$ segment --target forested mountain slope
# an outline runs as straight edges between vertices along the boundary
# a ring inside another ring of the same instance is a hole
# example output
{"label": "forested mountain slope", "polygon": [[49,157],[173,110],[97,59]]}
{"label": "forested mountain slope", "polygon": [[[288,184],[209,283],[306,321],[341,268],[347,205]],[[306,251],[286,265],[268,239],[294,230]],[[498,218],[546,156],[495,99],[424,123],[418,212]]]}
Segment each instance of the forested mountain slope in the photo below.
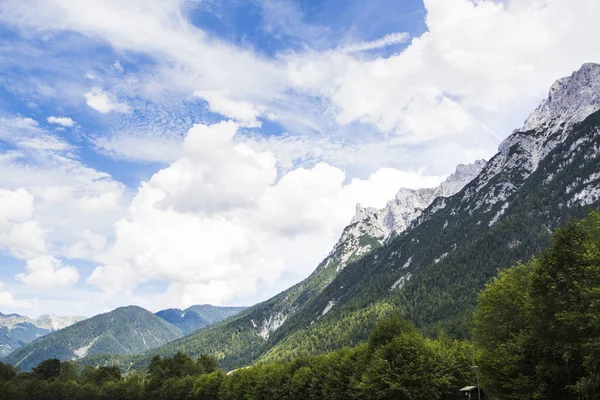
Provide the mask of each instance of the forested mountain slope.
{"label": "forested mountain slope", "polygon": [[364,340],[378,319],[385,315],[398,312],[412,320],[427,333],[434,333],[442,329],[454,336],[466,336],[477,293],[489,279],[518,260],[525,261],[548,246],[553,229],[573,217],[580,217],[600,203],[600,64],[587,64],[571,76],[560,80],[552,86],[550,93],[521,129],[516,131],[503,141],[498,152],[472,181],[454,195],[436,198],[424,211],[415,213],[406,230],[391,235],[382,233],[381,224],[362,225],[359,221],[372,221],[376,212],[363,212],[343,233],[342,240],[309,278],[266,302],[250,308],[233,318],[141,355],[125,360],[141,367],[155,354],[171,355],[180,350],[193,355],[208,353],[216,355],[224,368],[233,368],[256,361],[271,361],[327,351]]}
{"label": "forested mountain slope", "polygon": [[99,354],[130,354],[139,353],[164,344],[183,336],[182,331],[146,310],[137,306],[121,307],[106,314],[101,314],[50,334],[32,342],[16,350],[5,358],[8,362],[25,370],[29,370],[44,360],[52,358],[57,358],[62,361],[79,359],[88,355]]}

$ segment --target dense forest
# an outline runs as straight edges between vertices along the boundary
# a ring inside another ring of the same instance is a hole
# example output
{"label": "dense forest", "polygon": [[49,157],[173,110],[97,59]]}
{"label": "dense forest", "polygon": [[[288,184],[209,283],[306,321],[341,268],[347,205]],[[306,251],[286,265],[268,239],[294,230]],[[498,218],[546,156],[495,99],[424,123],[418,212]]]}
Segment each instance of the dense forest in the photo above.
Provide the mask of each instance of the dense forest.
{"label": "dense forest", "polygon": [[0,396],[4,399],[83,399],[87,400],[100,399],[286,399],[450,399],[457,398],[457,389],[474,380],[470,368],[474,355],[473,346],[467,342],[441,337],[435,340],[427,339],[409,323],[397,317],[382,321],[374,331],[367,342],[353,348],[347,348],[325,355],[300,359],[284,363],[271,363],[237,370],[227,374],[218,370],[216,360],[209,356],[201,356],[196,361],[181,352],[170,358],[153,357],[145,373],[134,373],[123,376],[117,367],[86,367],[79,373],[76,364],[53,359],[44,361],[30,373],[19,373],[10,365],[0,363]]}
{"label": "dense forest", "polygon": [[27,374],[8,364],[0,364],[0,395],[2,399],[301,399],[460,399],[459,388],[477,382],[473,366],[477,365],[482,387],[491,399],[600,399],[600,213],[592,212],[586,219],[573,221],[554,232],[551,245],[540,256],[502,271],[480,293],[472,324],[472,340],[455,340],[441,332],[435,339],[426,337],[410,323],[392,313],[381,320],[364,343],[323,355],[297,358],[291,361],[264,363],[226,373],[220,370],[215,357],[203,355],[195,360],[182,353],[169,357],[155,356],[144,370],[126,373],[113,366],[79,368],[76,364],[52,359],[44,361]]}

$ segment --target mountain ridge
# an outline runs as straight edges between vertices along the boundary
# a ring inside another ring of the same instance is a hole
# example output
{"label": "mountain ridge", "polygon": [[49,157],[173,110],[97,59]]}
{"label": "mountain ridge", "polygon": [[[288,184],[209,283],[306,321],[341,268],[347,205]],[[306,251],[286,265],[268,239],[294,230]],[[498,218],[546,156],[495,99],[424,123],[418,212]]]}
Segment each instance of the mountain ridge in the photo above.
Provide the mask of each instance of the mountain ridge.
{"label": "mountain ridge", "polygon": [[33,319],[19,314],[4,314],[0,313],[0,357],[4,357],[16,349],[36,339],[85,319],[85,317],[62,316],[58,316],[54,314],[45,314]]}

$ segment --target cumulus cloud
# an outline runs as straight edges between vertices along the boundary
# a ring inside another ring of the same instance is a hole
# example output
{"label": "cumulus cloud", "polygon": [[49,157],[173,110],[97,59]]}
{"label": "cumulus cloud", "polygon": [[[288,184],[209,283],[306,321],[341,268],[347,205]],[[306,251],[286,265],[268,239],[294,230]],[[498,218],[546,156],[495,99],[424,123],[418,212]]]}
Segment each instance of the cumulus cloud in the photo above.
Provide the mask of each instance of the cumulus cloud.
{"label": "cumulus cloud", "polygon": [[0,282],[0,306],[4,308],[13,309],[28,309],[33,308],[37,306],[37,301],[29,300],[19,300],[15,298],[12,292],[3,290],[4,283]]}
{"label": "cumulus cloud", "polygon": [[28,260],[26,264],[26,273],[17,274],[15,278],[28,286],[35,289],[42,290],[52,290],[68,288],[76,283],[79,279],[79,274],[76,268],[71,266],[64,266],[60,260],[50,256],[41,256],[36,258]]}
{"label": "cumulus cloud", "polygon": [[123,113],[127,113],[131,112],[131,108],[127,104],[117,101],[113,96],[99,88],[94,88],[88,92],[84,95],[86,102],[88,106],[103,114],[105,114],[113,111]]}
{"label": "cumulus cloud", "polygon": [[75,125],[75,122],[69,117],[59,117],[51,116],[47,118],[48,123],[60,125],[66,127],[71,127]]}
{"label": "cumulus cloud", "polygon": [[47,248],[45,237],[46,233],[40,226],[39,222],[32,219],[34,211],[34,197],[26,190],[22,188],[15,190],[0,189],[0,248],[6,248],[15,258],[25,259],[37,256],[46,252]]}
{"label": "cumulus cloud", "polygon": [[21,259],[28,259],[43,254],[47,251],[47,244],[45,239],[46,233],[41,227],[39,221],[29,221],[25,222],[13,224],[8,234],[8,247],[12,255]]}
{"label": "cumulus cloud", "polygon": [[0,154],[0,247],[19,259],[32,259],[42,255],[65,256],[69,254],[92,260],[99,256],[100,242],[97,236],[105,237],[111,232],[113,223],[126,209],[125,186],[114,180],[109,175],[85,166],[62,148],[23,146],[25,138],[48,137],[59,139],[42,128],[34,120],[12,117],[3,117],[0,121],[7,130],[0,130],[5,136],[0,139],[10,143],[19,144],[19,150]]}
{"label": "cumulus cloud", "polygon": [[399,187],[436,184],[441,178],[383,168],[366,179],[354,179],[347,183],[343,170],[321,163],[309,169],[301,168],[286,173],[277,180],[277,161],[272,153],[256,151],[240,141],[236,135],[239,125],[231,121],[210,125],[197,125],[190,129],[185,139],[183,156],[142,184],[129,208],[129,215],[115,223],[115,241],[105,254],[105,264],[95,269],[87,282],[110,292],[131,292],[139,282],[158,280],[170,282],[169,289],[155,300],[163,306],[183,306],[201,302],[222,303],[237,297],[254,293],[260,284],[274,285],[284,271],[302,275],[310,272],[327,252],[350,219],[357,201],[366,205],[383,206]]}

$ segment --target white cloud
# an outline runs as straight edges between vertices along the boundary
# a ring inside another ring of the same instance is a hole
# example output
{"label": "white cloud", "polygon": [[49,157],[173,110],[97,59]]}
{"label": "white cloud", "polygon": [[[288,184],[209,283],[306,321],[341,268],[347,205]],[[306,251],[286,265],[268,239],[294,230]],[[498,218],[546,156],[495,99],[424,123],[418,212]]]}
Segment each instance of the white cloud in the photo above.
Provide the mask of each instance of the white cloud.
{"label": "white cloud", "polygon": [[7,142],[26,151],[31,150],[45,152],[60,152],[68,150],[72,148],[67,142],[60,138],[47,132],[39,126],[38,122],[30,118],[17,117],[11,116],[0,116],[0,140]]}
{"label": "white cloud", "polygon": [[115,242],[104,255],[105,265],[95,269],[87,282],[110,292],[131,292],[139,282],[159,280],[171,283],[167,292],[155,299],[160,306],[183,306],[200,302],[223,303],[233,298],[254,293],[261,284],[274,285],[284,271],[301,276],[310,272],[328,251],[352,216],[356,202],[382,207],[401,185],[437,184],[442,178],[384,169],[364,180],[355,179],[346,184],[344,171],[323,163],[309,169],[297,169],[284,174],[278,182],[276,160],[271,152],[257,152],[236,139],[237,123],[222,122],[211,126],[197,125],[190,129],[184,143],[184,154],[169,166],[156,173],[149,181],[142,184],[129,209],[129,215],[115,224]]}
{"label": "white cloud", "polygon": [[38,221],[32,220],[34,211],[34,197],[26,190],[21,188],[16,190],[0,189],[0,249],[5,248],[16,258],[25,259],[37,256],[47,251],[47,245],[45,239],[46,232],[40,226]]}
{"label": "white cloud", "polygon": [[123,72],[124,70],[119,60],[117,60],[113,63],[112,67],[116,70],[120,72]]}
{"label": "white cloud", "polygon": [[46,231],[42,229],[38,221],[28,221],[25,222],[13,224],[8,234],[8,247],[12,255],[16,257],[16,258],[25,259],[36,257],[47,252]]}
{"label": "white cloud", "polygon": [[59,117],[51,116],[47,118],[48,123],[61,125],[62,126],[67,127],[71,127],[75,125],[75,122],[69,117]]}
{"label": "white cloud", "polygon": [[127,104],[116,101],[113,96],[105,92],[99,88],[94,88],[88,92],[84,95],[86,102],[88,106],[103,114],[105,114],[113,111],[123,113],[127,113],[131,112],[131,108]]}
{"label": "white cloud", "polygon": [[168,163],[174,161],[181,154],[182,148],[181,139],[167,136],[152,135],[145,131],[144,134],[131,134],[121,132],[112,136],[101,136],[94,139],[93,142],[99,152],[114,158],[140,162],[153,162]]}
{"label": "white cloud", "polygon": [[243,126],[248,127],[260,127],[261,123],[256,119],[266,111],[266,107],[262,106],[258,106],[244,101],[239,101],[233,100],[217,92],[211,92],[197,91],[194,95],[204,98],[209,104],[209,108],[211,111],[236,120]]}
{"label": "white cloud", "polygon": [[93,259],[104,252],[108,238],[105,235],[97,234],[89,230],[86,230],[76,235],[80,238],[77,242],[67,248],[65,252],[65,257],[72,259]]}
{"label": "white cloud", "polygon": [[28,260],[26,264],[26,273],[17,274],[16,279],[28,286],[35,289],[42,290],[52,290],[68,288],[76,283],[79,279],[79,274],[76,268],[71,266],[64,266],[60,260],[50,256],[42,256]]}
{"label": "white cloud", "polygon": [[22,188],[15,190],[14,191],[0,188],[0,227],[5,227],[11,221],[24,221],[32,217],[34,207],[34,197],[26,190]]}
{"label": "white cloud", "polygon": [[0,282],[0,306],[4,308],[13,309],[28,309],[32,308],[37,307],[37,301],[29,300],[18,300],[14,298],[13,292],[3,290],[3,286],[4,286],[2,282]]}
{"label": "white cloud", "polygon": [[[146,89],[156,94],[154,89],[158,86],[171,90],[177,88],[188,95],[197,90],[215,91],[230,87],[232,97],[256,104],[278,92],[284,83],[282,74],[272,62],[265,60],[249,51],[231,45],[208,35],[191,24],[185,16],[186,0],[165,1],[159,0],[133,0],[125,2],[113,0],[99,2],[84,0],[74,3],[68,0],[33,0],[25,4],[20,1],[7,0],[0,11],[0,19],[23,28],[35,28],[77,31],[90,37],[105,40],[117,49],[130,50],[149,54],[161,60],[161,76],[153,75],[153,80],[143,80],[147,85]],[[96,101],[98,108],[104,110],[105,100],[101,98]]]}
{"label": "white cloud", "polygon": [[470,139],[498,133],[502,138],[516,125],[515,117],[524,118],[546,92],[552,81],[578,68],[584,62],[599,60],[600,29],[592,20],[600,10],[600,3],[592,0],[565,2],[561,0],[528,0],[504,2],[460,0],[425,0],[428,31],[413,40],[404,51],[386,58],[364,60],[337,53],[308,53],[291,57],[288,62],[289,76],[297,89],[329,98],[336,110],[336,120],[342,125],[357,121],[371,123],[384,132],[394,132],[409,142],[425,142],[453,136],[467,145]]}
{"label": "white cloud", "polygon": [[112,230],[112,224],[125,210],[127,199],[124,185],[113,180],[109,175],[87,167],[64,151],[62,146],[55,147],[47,146],[23,146],[25,140],[46,137],[58,140],[54,135],[39,127],[35,121],[29,119],[4,117],[0,121],[5,130],[0,130],[5,136],[0,138],[18,146],[23,150],[0,153],[0,248],[21,259],[31,259],[43,255],[64,256],[70,254],[76,254],[92,260],[100,256],[99,248],[98,239],[84,240],[95,235],[106,237]]}
{"label": "white cloud", "polygon": [[383,48],[389,46],[397,44],[401,44],[406,42],[410,39],[410,35],[405,32],[398,32],[386,35],[379,39],[371,41],[365,41],[358,43],[346,45],[338,47],[337,51],[344,53],[349,53],[365,51]]}

